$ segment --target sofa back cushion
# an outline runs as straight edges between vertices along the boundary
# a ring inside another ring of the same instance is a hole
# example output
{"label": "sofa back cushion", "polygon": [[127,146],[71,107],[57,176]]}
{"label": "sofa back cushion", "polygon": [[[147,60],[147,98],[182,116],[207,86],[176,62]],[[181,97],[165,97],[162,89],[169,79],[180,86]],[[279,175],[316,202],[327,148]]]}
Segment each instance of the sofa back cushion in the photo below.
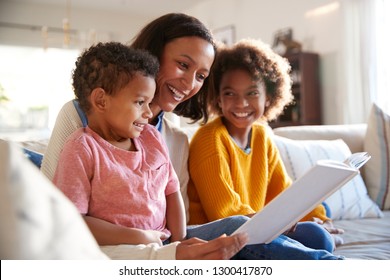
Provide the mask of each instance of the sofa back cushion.
{"label": "sofa back cushion", "polygon": [[[325,159],[343,161],[352,153],[343,140],[294,140],[279,136],[274,135],[274,140],[278,148],[286,168],[287,172],[294,181],[299,178],[319,160]],[[381,217],[383,214],[376,204],[369,198],[365,184],[360,174],[359,174],[324,201],[331,213],[330,217],[334,220],[355,219],[377,217]],[[326,178],[318,178],[318,180],[326,180]]]}
{"label": "sofa back cushion", "polygon": [[317,125],[295,126],[281,127],[273,129],[274,134],[288,138],[298,140],[329,140],[342,139],[348,146],[352,153],[359,152],[363,151],[363,147],[364,139],[366,133],[367,125],[365,124],[350,124],[348,125]]}
{"label": "sofa back cushion", "polygon": [[369,194],[372,198],[379,206],[382,210],[390,210],[390,115],[383,111],[380,107],[375,104],[373,104],[367,124],[367,133],[364,142],[364,148],[372,157],[371,159],[364,168],[364,173]]}

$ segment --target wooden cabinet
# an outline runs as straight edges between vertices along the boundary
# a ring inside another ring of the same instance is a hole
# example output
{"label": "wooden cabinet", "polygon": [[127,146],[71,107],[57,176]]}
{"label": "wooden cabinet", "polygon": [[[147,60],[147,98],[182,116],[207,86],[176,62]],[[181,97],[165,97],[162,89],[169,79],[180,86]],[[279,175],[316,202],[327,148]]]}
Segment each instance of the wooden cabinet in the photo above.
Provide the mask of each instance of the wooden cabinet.
{"label": "wooden cabinet", "polygon": [[291,76],[293,81],[292,90],[294,97],[293,103],[286,107],[283,113],[279,117],[278,119],[270,123],[270,127],[275,127],[297,125],[316,125],[321,124],[321,97],[319,77],[319,57],[317,53],[301,52],[299,53],[286,55],[286,57],[289,61],[291,65]]}

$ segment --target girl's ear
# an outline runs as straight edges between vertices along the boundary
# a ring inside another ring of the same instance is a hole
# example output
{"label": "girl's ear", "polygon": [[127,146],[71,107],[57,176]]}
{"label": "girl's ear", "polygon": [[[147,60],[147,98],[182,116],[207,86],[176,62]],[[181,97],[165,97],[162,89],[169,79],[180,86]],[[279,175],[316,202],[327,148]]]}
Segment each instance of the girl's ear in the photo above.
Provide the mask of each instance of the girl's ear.
{"label": "girl's ear", "polygon": [[265,107],[269,107],[270,105],[270,101],[267,99],[265,103]]}
{"label": "girl's ear", "polygon": [[97,111],[104,111],[107,105],[106,94],[103,88],[94,88],[90,96],[90,101],[93,108]]}

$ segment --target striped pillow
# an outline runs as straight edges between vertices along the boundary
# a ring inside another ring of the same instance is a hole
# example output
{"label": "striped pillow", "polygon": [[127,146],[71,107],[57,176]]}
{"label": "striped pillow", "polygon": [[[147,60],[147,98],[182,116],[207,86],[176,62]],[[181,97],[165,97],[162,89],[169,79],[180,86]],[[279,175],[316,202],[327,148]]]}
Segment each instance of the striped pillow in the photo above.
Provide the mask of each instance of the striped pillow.
{"label": "striped pillow", "polygon": [[375,104],[373,104],[367,124],[367,131],[364,142],[364,149],[371,154],[372,158],[366,165],[364,168],[364,175],[365,175],[368,192],[370,196],[379,206],[383,210],[390,210],[390,116],[387,114],[379,107]]}
{"label": "striped pillow", "polygon": [[[286,168],[287,172],[294,181],[300,177],[319,160],[326,159],[343,161],[352,153],[344,141],[340,139],[336,140],[294,140],[279,136],[274,135],[274,139]],[[365,184],[360,174],[344,186],[327,198],[324,202],[327,207],[330,211],[330,218],[334,220],[342,220],[366,218],[377,217],[381,217],[383,214],[377,205],[369,198]],[[326,180],[326,178],[319,178],[319,180]]]}

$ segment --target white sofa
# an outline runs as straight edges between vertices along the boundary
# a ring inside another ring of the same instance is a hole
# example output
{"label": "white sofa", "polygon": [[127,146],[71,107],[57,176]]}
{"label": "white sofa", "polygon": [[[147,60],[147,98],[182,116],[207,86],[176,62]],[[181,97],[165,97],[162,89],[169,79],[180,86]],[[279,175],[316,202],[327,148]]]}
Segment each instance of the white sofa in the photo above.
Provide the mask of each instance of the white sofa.
{"label": "white sofa", "polygon": [[[325,152],[328,155],[335,152],[331,150],[335,147],[343,147],[341,141],[335,139],[342,139],[348,146],[351,152],[358,152],[363,151],[365,144],[365,140],[367,129],[367,124],[356,124],[352,125],[336,125],[302,126],[282,127],[274,129],[275,139],[286,165],[287,171],[289,171],[289,165],[296,167],[303,164],[305,157],[299,150],[314,156],[321,147],[325,147]],[[390,210],[385,210],[381,211],[368,204],[372,201],[368,194],[358,201],[349,201],[357,207],[349,212],[363,210],[358,207],[366,207],[365,213],[349,213],[349,216],[344,219],[341,215],[333,222],[336,226],[345,230],[343,235],[344,243],[336,249],[336,254],[344,255],[348,258],[359,259],[390,259]],[[351,195],[351,192],[356,192],[356,185],[352,185],[345,194],[338,192],[344,198]],[[364,180],[359,182],[362,188],[365,186],[366,177],[371,175],[366,173],[363,166],[362,179]],[[284,145],[289,145],[290,153],[289,158],[285,157]],[[333,207],[338,208],[337,201],[331,201]],[[295,152],[295,159],[291,158]],[[286,162],[293,160],[293,162]]]}
{"label": "white sofa", "polygon": [[[2,213],[1,218],[4,231],[0,231],[0,238],[2,250],[2,258],[25,258],[29,259],[38,258],[107,258],[99,250],[82,223],[77,222],[70,235],[64,235],[63,239],[69,237],[66,242],[58,242],[58,236],[48,239],[42,239],[35,227],[28,235],[30,239],[22,238],[26,242],[20,243],[20,237],[26,233],[26,227],[22,224],[19,228],[15,228],[15,220],[21,218],[16,211],[14,220],[9,214],[10,208],[17,210],[11,202],[15,201],[20,209],[25,209],[25,215],[31,216],[36,214],[29,209],[39,210],[39,214],[52,213],[50,209],[60,204],[45,204],[39,201],[33,205],[26,202],[31,200],[32,196],[37,196],[41,187],[49,182],[41,178],[33,179],[37,172],[26,166],[29,170],[18,175],[9,177],[4,174],[10,174],[9,164],[2,168],[1,187],[2,197],[8,203],[2,203],[0,209]],[[336,249],[336,253],[354,259],[390,259],[390,210],[381,211],[369,197],[364,182],[367,176],[364,180],[360,177],[351,185],[342,188],[326,201],[330,206],[332,214],[338,216],[334,220],[335,225],[345,230],[343,237],[345,243]],[[274,129],[274,137],[286,166],[287,171],[298,176],[294,172],[302,171],[309,166],[304,166],[306,155],[312,160],[316,157],[321,157],[323,152],[326,157],[340,157],[338,159],[343,159],[349,151],[356,152],[363,150],[367,124],[357,125],[333,125],[286,127]],[[57,211],[47,217],[44,227],[48,232],[53,232],[53,226],[61,221],[53,214],[60,212]],[[54,253],[48,254],[35,245],[37,240],[44,241],[42,246],[48,248],[47,244],[56,244]],[[43,152],[47,141],[43,143],[29,143],[29,147]],[[83,232],[83,238],[73,239],[77,227]],[[196,129],[196,127],[189,127],[185,129],[190,139]],[[61,254],[57,252],[64,252],[62,244],[66,244],[67,250],[74,253]],[[21,167],[19,161],[12,161],[18,171]],[[12,185],[7,182],[18,177],[20,179]],[[66,215],[65,210],[61,212],[65,216],[77,216],[74,209],[71,215]],[[55,195],[52,190],[46,190],[50,195],[59,196],[58,191]],[[9,158],[7,154],[2,154],[2,159]],[[66,208],[73,208],[68,202]],[[15,246],[22,251],[15,252]],[[5,226],[7,222],[14,227]],[[80,247],[81,243],[88,248]],[[289,151],[288,158],[285,151]],[[25,201],[20,203],[22,197]],[[89,239],[88,243],[82,241]],[[5,248],[10,248],[6,253]],[[29,185],[28,189],[23,187]],[[13,189],[12,193],[8,189]]]}

